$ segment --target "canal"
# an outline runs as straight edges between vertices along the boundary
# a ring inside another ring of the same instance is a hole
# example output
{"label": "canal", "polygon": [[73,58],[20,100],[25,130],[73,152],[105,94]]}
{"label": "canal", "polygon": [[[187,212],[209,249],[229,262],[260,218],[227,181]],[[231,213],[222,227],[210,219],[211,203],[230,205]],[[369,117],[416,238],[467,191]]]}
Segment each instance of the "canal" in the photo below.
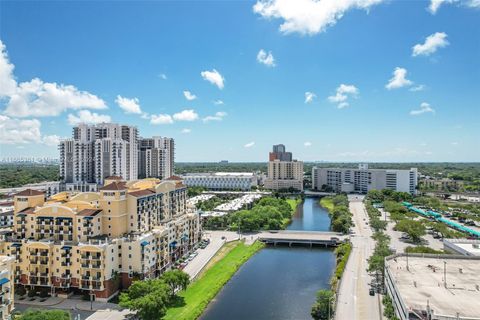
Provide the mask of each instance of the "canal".
{"label": "canal", "polygon": [[[257,320],[278,319],[292,320],[311,319],[310,310],[318,290],[324,288],[329,288],[329,281],[335,266],[335,257],[332,249],[297,247],[269,247],[263,249],[244,264],[225,286],[210,304],[200,319],[205,320],[236,320],[253,319]],[[307,198],[298,208],[287,230],[329,231],[330,221],[327,211],[318,204],[318,198]]]}

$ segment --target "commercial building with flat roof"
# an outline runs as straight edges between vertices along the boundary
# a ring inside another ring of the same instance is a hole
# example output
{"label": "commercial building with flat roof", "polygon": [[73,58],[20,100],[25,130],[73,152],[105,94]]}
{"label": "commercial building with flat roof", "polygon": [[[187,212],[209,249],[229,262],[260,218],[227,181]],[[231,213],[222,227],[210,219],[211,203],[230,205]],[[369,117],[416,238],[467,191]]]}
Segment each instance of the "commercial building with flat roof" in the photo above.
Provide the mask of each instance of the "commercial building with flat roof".
{"label": "commercial building with flat roof", "polygon": [[443,239],[444,248],[446,251],[458,254],[469,256],[480,256],[480,240],[472,239]]}
{"label": "commercial building with flat roof", "polygon": [[385,258],[385,284],[388,294],[392,299],[396,315],[402,320],[424,319],[433,320],[469,320],[480,319],[480,257],[472,257],[446,254],[442,255],[426,254],[398,254]]}
{"label": "commercial building with flat roof", "polygon": [[247,172],[217,172],[213,173],[189,173],[182,176],[185,184],[190,187],[203,187],[210,190],[249,190],[258,184],[258,178],[255,173]]}
{"label": "commercial building with flat roof", "polygon": [[369,169],[367,164],[360,164],[357,169],[351,168],[324,168],[312,167],[312,188],[321,191],[327,191],[353,193],[366,193],[371,190],[391,189],[391,190],[416,194],[417,182],[417,169],[413,168],[409,170],[383,169]]}

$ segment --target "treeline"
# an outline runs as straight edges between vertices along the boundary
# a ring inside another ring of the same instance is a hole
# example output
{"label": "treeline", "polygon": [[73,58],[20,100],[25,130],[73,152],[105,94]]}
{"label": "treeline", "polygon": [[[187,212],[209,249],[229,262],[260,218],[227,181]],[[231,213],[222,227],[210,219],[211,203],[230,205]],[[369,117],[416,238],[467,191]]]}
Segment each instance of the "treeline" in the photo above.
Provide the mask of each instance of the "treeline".
{"label": "treeline", "polygon": [[320,200],[320,204],[328,210],[331,220],[331,228],[333,231],[340,232],[347,234],[353,224],[351,211],[350,213],[349,209],[349,205],[348,198],[345,194],[340,194],[340,195],[325,197]]}
{"label": "treeline", "polygon": [[285,228],[292,216],[294,211],[291,205],[284,199],[271,197],[267,197],[259,200],[251,210],[242,210],[220,217],[209,217],[204,223],[204,229],[213,230],[226,229],[244,232],[251,232],[261,230],[279,230]]}
{"label": "treeline", "polygon": [[59,165],[22,165],[4,164],[0,166],[0,188],[5,188],[18,187],[22,186],[26,184],[35,183],[46,181],[57,181],[60,179],[59,174]]}

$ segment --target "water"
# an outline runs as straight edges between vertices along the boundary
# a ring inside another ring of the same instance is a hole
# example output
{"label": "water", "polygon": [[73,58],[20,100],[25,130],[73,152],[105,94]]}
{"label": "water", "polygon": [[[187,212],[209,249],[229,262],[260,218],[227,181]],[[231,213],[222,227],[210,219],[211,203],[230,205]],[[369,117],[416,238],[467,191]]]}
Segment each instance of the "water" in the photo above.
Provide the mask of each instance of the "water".
{"label": "water", "polygon": [[[335,258],[332,249],[299,247],[292,248],[280,246],[276,247],[269,246],[263,249],[243,265],[210,304],[201,318],[203,320],[272,320],[292,320],[311,319],[310,310],[318,290],[324,288],[329,288],[329,281],[335,265]],[[306,198],[302,207],[298,208],[294,218],[288,229],[293,230],[311,230],[324,231],[329,230],[330,222],[327,211],[318,205],[318,198]]]}

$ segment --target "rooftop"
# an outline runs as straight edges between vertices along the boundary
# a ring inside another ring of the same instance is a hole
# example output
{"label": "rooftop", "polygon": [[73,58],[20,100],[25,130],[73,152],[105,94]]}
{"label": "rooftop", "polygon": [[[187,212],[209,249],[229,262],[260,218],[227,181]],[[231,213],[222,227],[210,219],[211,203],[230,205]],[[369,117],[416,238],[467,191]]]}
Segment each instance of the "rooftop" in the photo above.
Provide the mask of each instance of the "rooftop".
{"label": "rooftop", "polygon": [[[413,310],[427,310],[427,303],[435,315],[443,315],[455,318],[458,312],[459,317],[470,317],[474,318],[480,315],[480,268],[480,258],[449,255],[423,255],[408,255],[408,271],[407,267],[407,255],[398,255],[387,259],[386,266],[401,297],[407,308]],[[446,287],[444,283],[444,266],[446,266]]]}
{"label": "rooftop", "polygon": [[119,181],[115,181],[99,189],[102,191],[114,191],[123,190],[127,189],[125,182]]}
{"label": "rooftop", "polygon": [[31,189],[26,189],[14,195],[17,196],[33,196],[44,195],[44,192],[39,191]]}

